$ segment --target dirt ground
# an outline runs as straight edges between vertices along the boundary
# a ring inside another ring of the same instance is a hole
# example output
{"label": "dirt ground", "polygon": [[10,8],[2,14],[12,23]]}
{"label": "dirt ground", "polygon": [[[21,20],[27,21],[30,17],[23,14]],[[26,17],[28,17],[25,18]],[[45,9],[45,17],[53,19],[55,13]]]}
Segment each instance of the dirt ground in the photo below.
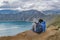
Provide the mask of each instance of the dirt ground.
{"label": "dirt ground", "polygon": [[2,37],[0,37],[0,40],[60,40],[60,31],[56,26],[55,28],[52,24],[49,28],[47,28],[46,32],[44,32],[40,34],[38,34],[34,32],[31,30],[18,34],[14,36]]}

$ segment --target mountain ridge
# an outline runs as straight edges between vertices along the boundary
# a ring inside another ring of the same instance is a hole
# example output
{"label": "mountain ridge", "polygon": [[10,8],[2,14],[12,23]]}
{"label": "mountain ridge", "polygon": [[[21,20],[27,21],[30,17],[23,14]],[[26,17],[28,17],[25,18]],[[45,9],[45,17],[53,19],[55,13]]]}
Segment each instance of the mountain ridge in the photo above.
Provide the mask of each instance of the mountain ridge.
{"label": "mountain ridge", "polygon": [[[45,15],[39,11],[36,11],[36,10],[28,10],[28,11],[17,12],[15,13],[14,11],[12,14],[10,11],[9,13],[11,13],[11,14],[8,14],[8,12],[7,11],[4,11],[2,14],[0,14],[0,20],[16,20],[16,21],[23,20],[23,21],[26,21],[27,20],[27,21],[32,21],[34,18],[42,18],[42,16],[45,17]],[[7,12],[7,14],[3,14],[4,12]],[[1,13],[1,12],[0,13]],[[14,14],[13,14],[14,13]]]}
{"label": "mountain ridge", "polygon": [[[14,11],[13,14],[12,13],[10,14],[7,13],[7,14],[0,14],[0,22],[2,22],[2,21],[32,21],[33,23],[34,19],[37,19],[37,20],[41,18],[42,19],[45,20],[49,25],[51,22],[50,22],[51,21],[53,22],[58,15],[46,15],[43,13],[37,10],[17,11],[16,12]],[[12,11],[12,10],[11,10]],[[6,12],[7,12],[7,11]],[[4,12],[3,12],[4,13]],[[59,16],[60,16],[60,15]],[[53,21],[52,20],[53,20]]]}

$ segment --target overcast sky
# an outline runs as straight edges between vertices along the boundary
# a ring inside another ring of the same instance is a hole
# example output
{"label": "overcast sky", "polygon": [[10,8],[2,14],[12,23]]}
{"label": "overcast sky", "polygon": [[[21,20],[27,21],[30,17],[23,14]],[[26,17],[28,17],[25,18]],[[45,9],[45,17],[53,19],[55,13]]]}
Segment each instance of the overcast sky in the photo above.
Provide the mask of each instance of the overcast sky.
{"label": "overcast sky", "polygon": [[28,10],[32,9],[41,10],[47,10],[56,9],[60,9],[60,0],[0,0],[0,9],[11,9],[24,10]]}

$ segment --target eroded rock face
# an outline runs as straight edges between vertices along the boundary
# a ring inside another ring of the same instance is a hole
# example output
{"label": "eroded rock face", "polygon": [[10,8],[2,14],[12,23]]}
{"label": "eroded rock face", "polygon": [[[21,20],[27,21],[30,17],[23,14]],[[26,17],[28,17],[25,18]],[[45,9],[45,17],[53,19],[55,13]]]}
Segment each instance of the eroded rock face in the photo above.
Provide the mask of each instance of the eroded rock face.
{"label": "eroded rock face", "polygon": [[10,37],[12,36],[6,37],[0,37],[0,40],[60,40],[60,31],[55,29],[58,29],[53,26],[50,26],[52,27],[47,28],[46,32],[39,34],[36,33],[31,30],[24,32],[20,34],[18,34],[14,36]]}
{"label": "eroded rock face", "polygon": [[59,30],[56,34],[48,37],[47,40],[60,40],[60,32]]}

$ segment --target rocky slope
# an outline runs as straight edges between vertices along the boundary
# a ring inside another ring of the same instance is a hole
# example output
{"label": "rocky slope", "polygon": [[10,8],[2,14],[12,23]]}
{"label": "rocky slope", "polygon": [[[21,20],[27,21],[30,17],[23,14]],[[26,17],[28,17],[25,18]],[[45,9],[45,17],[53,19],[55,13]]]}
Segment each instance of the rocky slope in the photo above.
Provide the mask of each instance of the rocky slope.
{"label": "rocky slope", "polygon": [[46,32],[39,34],[36,33],[30,30],[22,33],[20,34],[18,34],[14,36],[2,37],[0,37],[0,40],[60,40],[60,29],[57,29],[59,28],[52,25],[48,28],[47,28]]}

